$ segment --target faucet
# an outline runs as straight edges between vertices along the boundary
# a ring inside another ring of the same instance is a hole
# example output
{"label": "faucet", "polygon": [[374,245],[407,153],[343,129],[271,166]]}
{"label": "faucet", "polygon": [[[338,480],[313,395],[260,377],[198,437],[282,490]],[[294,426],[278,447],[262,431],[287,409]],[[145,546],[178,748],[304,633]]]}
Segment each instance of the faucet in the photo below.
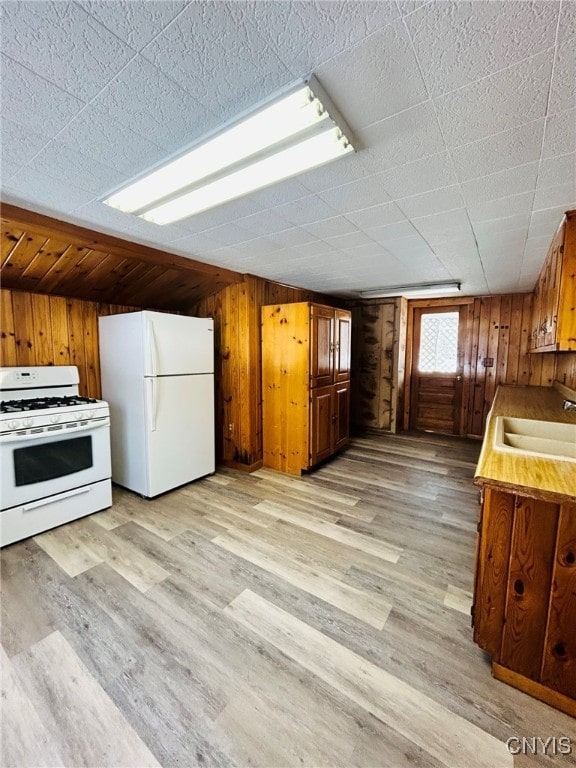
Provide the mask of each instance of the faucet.
{"label": "faucet", "polygon": [[565,399],[563,405],[563,409],[569,411],[576,411],[576,402],[568,399]]}

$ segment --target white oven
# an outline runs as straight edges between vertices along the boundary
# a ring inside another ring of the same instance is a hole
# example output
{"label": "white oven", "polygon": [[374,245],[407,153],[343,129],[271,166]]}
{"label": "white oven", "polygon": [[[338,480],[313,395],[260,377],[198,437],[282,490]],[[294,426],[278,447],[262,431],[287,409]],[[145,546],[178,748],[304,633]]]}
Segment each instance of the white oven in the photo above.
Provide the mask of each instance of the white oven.
{"label": "white oven", "polygon": [[77,396],[77,369],[67,366],[49,369],[47,374],[43,368],[0,369],[0,380],[2,400],[0,418],[0,546],[5,545],[107,507],[111,504],[110,425],[108,405],[104,402]]}

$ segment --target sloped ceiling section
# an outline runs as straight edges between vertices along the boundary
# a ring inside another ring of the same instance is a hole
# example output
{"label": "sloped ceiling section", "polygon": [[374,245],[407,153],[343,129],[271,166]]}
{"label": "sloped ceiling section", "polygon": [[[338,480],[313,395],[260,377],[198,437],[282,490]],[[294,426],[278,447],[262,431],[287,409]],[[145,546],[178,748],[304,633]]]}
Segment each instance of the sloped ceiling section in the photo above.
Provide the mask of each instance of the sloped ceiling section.
{"label": "sloped ceiling section", "polygon": [[[359,290],[420,281],[460,279],[467,295],[531,290],[562,212],[575,206],[576,92],[576,4],[570,0],[476,0],[464,2],[408,0],[365,2],[350,0],[200,0],[188,3],[175,0],[59,0],[55,2],[11,2],[2,4],[2,192],[4,200],[187,257],[320,291],[352,296]],[[107,193],[281,88],[314,72],[349,124],[360,149],[354,155],[178,223],[161,227],[105,207],[100,201]]]}
{"label": "sloped ceiling section", "polygon": [[186,311],[199,300],[219,291],[227,285],[242,279],[240,274],[154,249],[59,221],[9,205],[3,205],[1,215],[1,241],[0,281],[3,288],[53,294],[113,303],[154,308]]}

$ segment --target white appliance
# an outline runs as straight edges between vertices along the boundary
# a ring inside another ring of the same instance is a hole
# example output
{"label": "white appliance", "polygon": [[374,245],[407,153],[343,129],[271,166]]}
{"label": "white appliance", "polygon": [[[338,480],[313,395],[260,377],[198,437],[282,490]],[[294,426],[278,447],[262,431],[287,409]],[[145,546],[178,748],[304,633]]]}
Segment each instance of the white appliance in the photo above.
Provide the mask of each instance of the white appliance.
{"label": "white appliance", "polygon": [[99,317],[100,356],[103,395],[110,404],[111,420],[112,480],[117,483],[146,497],[152,497],[211,473],[215,472],[214,419],[214,343],[213,320],[146,311]]}
{"label": "white appliance", "polygon": [[44,366],[40,367],[0,367],[0,547],[111,506],[112,501],[111,480],[109,408],[106,402],[79,396],[78,389],[79,376],[76,366]]}

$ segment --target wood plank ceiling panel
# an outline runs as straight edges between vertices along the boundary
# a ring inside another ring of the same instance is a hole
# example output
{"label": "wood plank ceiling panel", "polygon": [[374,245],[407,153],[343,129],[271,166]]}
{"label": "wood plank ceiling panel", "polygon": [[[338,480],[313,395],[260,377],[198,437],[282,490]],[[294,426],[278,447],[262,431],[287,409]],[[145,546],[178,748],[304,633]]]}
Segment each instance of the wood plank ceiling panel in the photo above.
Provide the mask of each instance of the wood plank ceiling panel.
{"label": "wood plank ceiling panel", "polygon": [[124,304],[169,310],[187,311],[198,301],[242,280],[243,276],[239,273],[124,240],[16,207],[4,203],[0,216],[1,230],[0,244],[1,252],[0,278],[4,288],[120,304]]}

